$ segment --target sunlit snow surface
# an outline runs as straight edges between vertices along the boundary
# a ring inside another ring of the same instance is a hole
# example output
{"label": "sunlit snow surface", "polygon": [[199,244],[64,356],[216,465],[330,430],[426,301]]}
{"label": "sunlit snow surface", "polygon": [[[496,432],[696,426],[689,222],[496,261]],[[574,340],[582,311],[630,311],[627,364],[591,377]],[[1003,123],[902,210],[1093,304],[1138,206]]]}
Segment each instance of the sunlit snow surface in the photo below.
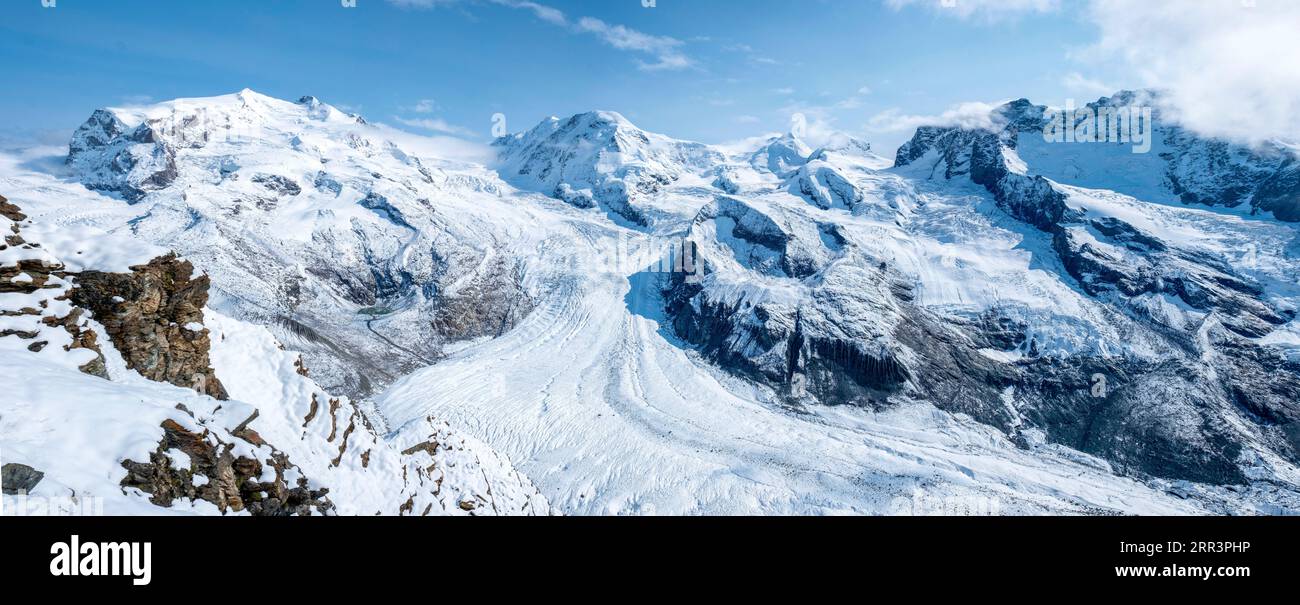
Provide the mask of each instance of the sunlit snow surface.
{"label": "sunlit snow surface", "polygon": [[[525,261],[527,286],[539,305],[521,324],[500,338],[448,347],[448,357],[398,381],[372,401],[396,440],[410,440],[430,415],[494,448],[533,481],[557,512],[575,514],[835,514],[941,512],[1182,514],[1204,512],[1255,512],[1252,496],[1204,486],[1139,481],[1115,476],[1104,461],[1051,444],[1017,449],[1000,431],[916,401],[900,401],[888,412],[783,404],[770,390],[722,372],[675,339],[663,315],[657,275],[645,271],[662,257],[662,243],[685,232],[697,211],[720,194],[704,174],[687,174],[649,201],[656,223],[642,230],[620,225],[598,210],[581,210],[536,193],[518,191],[481,165],[421,158],[438,169],[439,187],[419,192],[433,199],[440,228],[480,238],[470,245]],[[770,215],[838,224],[861,250],[889,263],[916,282],[919,304],[946,313],[971,317],[995,305],[1028,321],[1045,350],[1115,352],[1158,358],[1160,350],[1100,327],[1114,324],[1109,311],[1064,280],[1045,236],[999,212],[986,192],[972,185],[928,183],[923,175],[886,168],[880,158],[830,157],[868,195],[864,207],[821,209],[787,190],[777,178],[750,168],[749,151],[725,154],[734,164],[740,199]],[[1279,302],[1297,300],[1294,228],[1272,222],[1145,202],[1113,193],[1070,188],[1071,203],[1101,215],[1115,215],[1173,242],[1193,240],[1222,251],[1236,267],[1233,244],[1248,237],[1260,242],[1247,272],[1267,282]],[[149,203],[135,205],[88,191],[63,171],[60,148],[29,148],[0,155],[0,191],[48,228],[94,228],[132,238],[131,222],[149,214]],[[260,220],[253,232],[291,240],[308,238],[314,221],[376,220],[352,200],[308,192]],[[204,242],[166,238],[223,289],[220,251],[212,230],[200,228]],[[282,125],[318,133],[324,146],[334,125],[381,138],[392,133],[329,116],[318,123]],[[363,163],[401,171],[399,154],[388,151]],[[222,191],[204,183],[191,183],[199,205],[217,199]],[[1300,346],[1300,330],[1291,326],[1270,336],[1277,344]],[[26,370],[4,351],[5,380],[19,380]],[[275,149],[240,150],[268,163]],[[213,306],[238,317],[239,307],[216,298]],[[24,430],[6,417],[5,430]]]}

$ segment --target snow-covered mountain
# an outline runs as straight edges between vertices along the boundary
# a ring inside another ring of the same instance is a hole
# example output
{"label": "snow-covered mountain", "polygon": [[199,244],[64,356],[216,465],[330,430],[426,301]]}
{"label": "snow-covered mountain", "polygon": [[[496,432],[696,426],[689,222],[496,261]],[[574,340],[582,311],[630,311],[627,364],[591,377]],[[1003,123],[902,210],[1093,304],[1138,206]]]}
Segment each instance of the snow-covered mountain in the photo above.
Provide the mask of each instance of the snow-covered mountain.
{"label": "snow-covered mountain", "polygon": [[617,112],[598,111],[576,115],[564,120],[552,117],[527,132],[500,138],[495,143],[501,150],[500,170],[502,175],[521,188],[539,191],[581,208],[600,207],[614,217],[638,225],[646,226],[660,214],[647,204],[667,186],[687,175],[703,172],[723,159],[719,153],[702,144],[679,141],[641,130]]}
{"label": "snow-covered mountain", "polygon": [[289,352],[265,329],[207,309],[208,277],[195,275],[192,264],[137,241],[93,229],[43,224],[0,197],[0,224],[8,233],[0,261],[0,369],[7,391],[0,413],[0,454],[5,464],[5,508],[23,514],[425,514],[548,514],[547,501],[496,452],[431,418],[416,423],[401,437],[384,436],[373,424],[373,415],[346,397],[331,395],[315,383],[299,354]]}
{"label": "snow-covered mountain", "polygon": [[98,111],[74,133],[66,163],[85,188],[115,196],[131,204],[118,209],[135,235],[185,255],[209,272],[222,305],[271,328],[278,338],[304,353],[324,383],[342,393],[363,397],[412,369],[433,363],[448,342],[495,335],[509,328],[531,308],[510,255],[497,254],[508,231],[491,215],[462,214],[456,221],[443,218],[438,208],[479,206],[499,198],[501,182],[481,169],[424,163],[386,138],[387,132],[309,97],[292,104],[246,90],[226,97],[175,101],[140,109]]}
{"label": "snow-covered mountain", "polygon": [[[177,491],[165,420],[240,448],[248,430],[288,460],[258,472],[286,495],[305,477],[290,509],[354,512],[556,512],[585,514],[915,512],[919,502],[995,503],[997,512],[1279,512],[1300,510],[1300,329],[1295,320],[1299,247],[1288,204],[1295,200],[1286,146],[1256,151],[1198,137],[1158,117],[1150,155],[1112,144],[1052,144],[1043,140],[1044,109],[1022,99],[995,111],[989,128],[925,127],[889,161],[848,137],[815,150],[790,133],[742,149],[715,147],[645,132],[612,111],[557,118],[493,143],[498,161],[483,165],[416,155],[407,136],[308,98],[288,103],[245,90],[235,95],[94,112],[65,150],[32,149],[0,155],[0,190],[28,215],[23,226],[68,268],[50,273],[78,310],[51,306],[60,330],[43,352],[26,351],[29,338],[0,337],[6,381],[33,373],[159,409],[128,422],[127,406],[98,412],[114,434],[138,434],[131,449],[94,450],[94,482],[63,466],[78,455],[44,441],[34,405],[78,413],[59,391],[32,387],[0,413],[2,453],[46,474],[45,485],[102,490],[118,484]],[[181,274],[179,262],[193,263],[155,336],[121,345],[115,339],[153,316],[108,286]],[[73,345],[96,333],[109,382],[77,370],[99,359]],[[215,417],[221,395],[246,406],[226,420]],[[148,498],[129,491],[120,502],[146,512]],[[170,501],[213,502],[203,493],[181,490]],[[159,346],[180,362],[174,366],[147,361]],[[160,402],[185,392],[185,412]],[[197,370],[205,393],[185,391]],[[201,304],[187,285],[208,282]],[[1132,104],[1129,92],[1098,103]],[[102,260],[110,248],[133,252]]]}

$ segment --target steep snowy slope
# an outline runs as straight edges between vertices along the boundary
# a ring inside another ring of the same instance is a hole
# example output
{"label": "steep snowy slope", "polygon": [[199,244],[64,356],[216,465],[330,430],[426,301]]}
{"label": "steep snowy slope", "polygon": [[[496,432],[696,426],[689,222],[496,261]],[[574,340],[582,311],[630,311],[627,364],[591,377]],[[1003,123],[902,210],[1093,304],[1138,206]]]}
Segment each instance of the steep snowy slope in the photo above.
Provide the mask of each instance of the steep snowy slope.
{"label": "steep snowy slope", "polygon": [[51,216],[52,222],[98,222],[108,230],[128,229],[139,237],[185,254],[213,277],[217,307],[271,328],[278,338],[303,351],[326,385],[345,394],[363,396],[406,372],[435,361],[445,343],[499,334],[515,323],[530,307],[515,265],[499,238],[511,232],[490,213],[469,211],[499,205],[500,183],[493,175],[471,167],[428,166],[390,141],[391,133],[308,97],[292,104],[246,90],[232,96],[174,101],[144,108],[99,110],[72,136],[67,161],[73,179],[131,204],[112,208],[112,216]]}
{"label": "steep snowy slope", "polygon": [[680,141],[640,130],[618,113],[601,111],[576,115],[564,120],[552,117],[527,132],[500,138],[494,144],[501,149],[500,173],[517,186],[555,197],[580,208],[601,207],[613,218],[634,225],[647,226],[664,213],[654,205],[657,196],[665,187],[687,177],[699,175],[723,159],[719,153],[704,145]]}
{"label": "steep snowy slope", "polygon": [[[472,514],[546,514],[550,508],[533,486],[496,453],[430,417],[401,440],[388,440],[374,430],[367,413],[346,398],[331,396],[313,382],[299,355],[285,351],[266,330],[202,309],[206,279],[173,285],[156,272],[155,250],[122,237],[82,229],[75,239],[52,237],[47,243],[33,239],[47,232],[1,198],[7,240],[0,261],[0,380],[8,390],[0,406],[0,453],[6,466],[5,508],[20,514]],[[196,319],[167,332],[143,333],[141,325],[164,326],[175,309],[193,302]],[[9,493],[9,475],[17,468],[26,469],[23,493]],[[81,307],[89,290],[105,290],[107,306]],[[163,376],[149,376],[160,367],[183,369],[180,387]],[[191,343],[202,347],[202,360],[192,360],[182,354]],[[117,333],[110,326],[138,318],[130,333]],[[166,262],[188,274],[193,268],[175,259]]]}
{"label": "steep snowy slope", "polygon": [[[294,420],[309,416],[311,385],[270,388],[297,357],[270,355],[271,337],[302,356],[327,392],[359,395],[355,417],[373,420],[373,434],[356,424],[346,460],[387,442],[403,452],[431,437],[430,416],[482,441],[504,458],[480,457],[491,478],[510,474],[507,457],[560,512],[599,514],[992,512],[1136,513],[1281,512],[1300,509],[1296,450],[1297,246],[1292,225],[1130,195],[1119,179],[1110,191],[1071,185],[1034,170],[1062,153],[1047,145],[1032,162],[1019,154],[1018,131],[922,128],[892,166],[852,139],[814,150],[790,134],[744,149],[716,148],[646,133],[611,111],[548,120],[530,131],[497,140],[498,168],[415,156],[388,142],[398,136],[308,98],[293,104],[247,92],[95,114],[76,134],[65,162],[40,149],[0,157],[0,186],[51,232],[94,226],[137,242],[177,249],[212,281],[212,364],[228,393]],[[248,368],[226,378],[243,348],[264,351],[274,373]],[[513,513],[538,506],[523,487],[497,504]],[[343,501],[359,513],[382,504],[359,486]],[[403,510],[419,512],[434,500],[425,492]],[[1034,116],[1028,103],[1015,105],[1010,122]],[[328,477],[317,456],[300,468]],[[300,433],[284,419],[278,442]],[[1250,256],[1232,251],[1235,241],[1256,245]],[[401,472],[401,458],[370,461]],[[327,463],[341,451],[327,438]]]}
{"label": "steep snowy slope", "polygon": [[1131,108],[1150,110],[1150,124],[1129,132],[1150,131],[1149,139],[1137,142],[1120,142],[1113,140],[1108,144],[1061,144],[1044,141],[1045,116],[1059,116],[1061,108],[1040,107],[1023,98],[1002,109],[999,119],[1014,127],[1018,156],[1038,173],[1058,182],[1096,189],[1107,189],[1150,202],[1218,207],[1244,214],[1271,213],[1278,219],[1293,222],[1300,221],[1300,167],[1294,154],[1295,146],[1273,141],[1253,147],[1199,136],[1175,122],[1176,111],[1164,106],[1168,100],[1158,91],[1122,91],[1078,108],[1069,127],[1072,131],[1097,116],[1097,129],[1104,138],[1110,127],[1106,112]]}

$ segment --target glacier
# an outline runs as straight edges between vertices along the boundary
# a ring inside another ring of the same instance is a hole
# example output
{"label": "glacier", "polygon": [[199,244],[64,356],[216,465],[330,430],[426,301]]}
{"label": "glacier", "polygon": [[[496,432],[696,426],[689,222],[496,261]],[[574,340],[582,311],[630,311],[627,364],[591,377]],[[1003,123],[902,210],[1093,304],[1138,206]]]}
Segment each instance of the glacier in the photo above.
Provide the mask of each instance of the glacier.
{"label": "glacier", "polygon": [[[456,473],[448,488],[500,494],[474,504],[509,514],[913,514],[923,502],[955,502],[1002,514],[1273,514],[1300,510],[1298,264],[1289,161],[1281,149],[1249,150],[1160,124],[1152,154],[1136,157],[1121,145],[1048,145],[1039,134],[1044,107],[1019,100],[996,110],[993,128],[924,127],[891,159],[852,139],[815,149],[788,133],[743,148],[706,145],[642,131],[619,113],[600,111],[546,120],[533,129],[493,141],[484,162],[425,154],[417,138],[334,108],[312,97],[286,102],[247,90],[232,95],[94,112],[65,148],[19,147],[0,153],[0,191],[30,217],[22,229],[70,268],[122,271],[172,249],[212,281],[204,325],[213,335],[212,365],[233,398],[261,412],[250,424],[330,492],[338,513],[468,512],[456,503],[413,493],[410,507],[386,495],[407,451],[439,431],[460,442],[484,473]],[[0,351],[5,382],[67,384],[67,390],[30,388],[0,411],[0,450],[48,473],[48,482],[94,493],[112,491],[118,461],[142,455],[170,405],[131,424],[128,399],[167,400],[185,389],[150,383],[111,362],[109,383],[7,346]],[[50,406],[72,426],[79,412],[66,398],[91,387],[121,395],[109,426],[137,435],[132,447],[70,452],[51,445],[32,406]],[[365,423],[377,463],[335,468],[298,428],[312,394],[346,400]],[[140,496],[113,495],[121,511],[160,511]],[[95,478],[66,466],[79,456],[98,459]],[[688,253],[693,261],[664,272],[666,250]],[[212,409],[202,395],[186,394],[189,410]],[[1131,102],[1128,92],[1098,103]]]}

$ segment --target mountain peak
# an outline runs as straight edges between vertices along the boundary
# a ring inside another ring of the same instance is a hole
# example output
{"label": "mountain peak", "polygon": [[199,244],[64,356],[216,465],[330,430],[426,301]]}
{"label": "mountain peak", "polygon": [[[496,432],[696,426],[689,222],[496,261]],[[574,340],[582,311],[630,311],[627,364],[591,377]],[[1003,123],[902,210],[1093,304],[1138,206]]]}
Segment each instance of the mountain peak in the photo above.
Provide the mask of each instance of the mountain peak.
{"label": "mountain peak", "polygon": [[754,152],[750,158],[750,164],[759,170],[766,170],[778,175],[784,174],[806,163],[813,150],[797,136],[793,133],[786,133],[782,135],[770,138],[767,143]]}
{"label": "mountain peak", "polygon": [[620,113],[614,111],[602,110],[595,110],[574,115],[571,119],[586,124],[608,124],[623,127],[627,127],[636,128],[636,126]]}

